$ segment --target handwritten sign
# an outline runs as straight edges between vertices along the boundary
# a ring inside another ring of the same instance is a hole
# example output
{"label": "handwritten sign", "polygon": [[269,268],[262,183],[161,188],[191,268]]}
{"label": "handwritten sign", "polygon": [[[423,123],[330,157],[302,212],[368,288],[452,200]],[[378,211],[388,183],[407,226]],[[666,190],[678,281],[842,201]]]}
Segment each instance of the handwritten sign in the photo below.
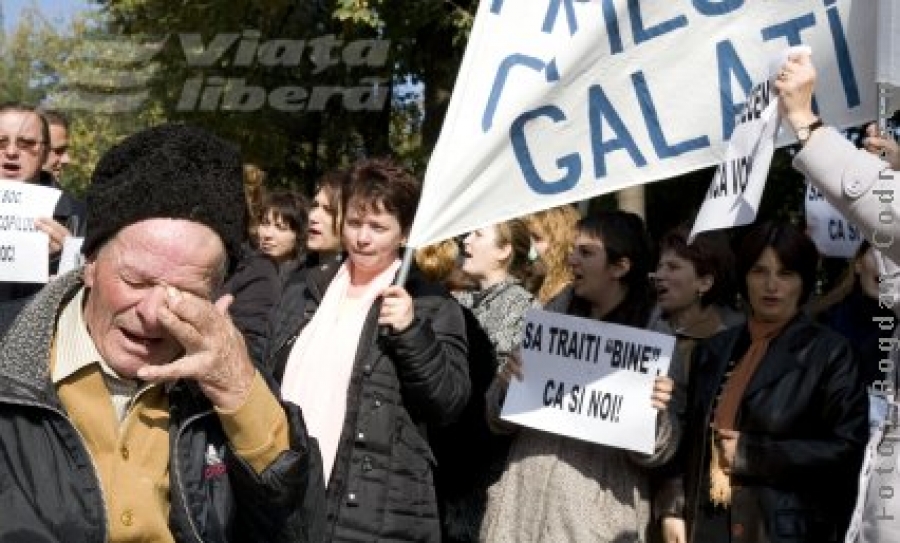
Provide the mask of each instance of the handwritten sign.
{"label": "handwritten sign", "polygon": [[737,124],[728,146],[725,158],[719,165],[696,218],[689,239],[689,243],[701,232],[750,224],[755,222],[775,148],[775,140],[780,123],[777,98],[774,91],[773,79],[790,54],[802,52],[810,53],[809,47],[799,46],[787,50],[770,60],[769,77],[754,87],[737,120]]}
{"label": "handwritten sign", "polygon": [[583,440],[650,454],[654,450],[657,412],[651,405],[651,395],[655,377],[666,374],[674,346],[674,337],[629,327],[533,309],[527,313],[522,352],[525,379],[521,382],[513,378],[501,414],[502,418],[518,424]]}
{"label": "handwritten sign", "polygon": [[58,189],[19,181],[0,180],[0,281],[46,283],[49,278],[49,237],[36,229],[35,219],[41,217],[48,218],[52,216],[61,193]]}
{"label": "handwritten sign", "polygon": [[821,254],[829,257],[850,258],[854,257],[864,237],[861,231],[857,226],[845,219],[841,213],[825,199],[824,194],[812,185],[808,183],[805,200],[805,212],[807,228],[807,232]]}
{"label": "handwritten sign", "polygon": [[23,282],[46,283],[49,279],[49,237],[44,232],[5,232],[0,237],[0,280],[10,282]]}

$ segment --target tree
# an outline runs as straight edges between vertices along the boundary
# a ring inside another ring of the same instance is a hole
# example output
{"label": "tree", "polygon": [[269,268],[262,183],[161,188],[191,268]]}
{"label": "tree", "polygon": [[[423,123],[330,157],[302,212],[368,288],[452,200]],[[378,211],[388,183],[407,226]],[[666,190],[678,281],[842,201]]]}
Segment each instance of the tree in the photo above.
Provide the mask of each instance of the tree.
{"label": "tree", "polygon": [[86,99],[88,95],[96,97],[93,86],[103,87],[104,72],[95,65],[96,59],[111,56],[116,50],[103,51],[116,43],[105,31],[103,21],[95,14],[81,14],[67,25],[52,25],[35,6],[23,10],[14,29],[7,35],[0,36],[0,82],[3,101],[15,101],[59,110],[69,116],[72,164],[67,168],[61,181],[63,186],[77,194],[82,192],[90,181],[90,175],[98,159],[109,147],[137,129],[160,122],[159,109],[144,103],[140,109],[132,111],[106,112],[90,107],[92,102]]}
{"label": "tree", "polygon": [[[326,169],[348,164],[360,156],[394,154],[421,173],[437,136],[465,43],[460,36],[471,16],[464,8],[441,0],[399,1],[338,0],[313,2],[221,0],[184,4],[177,8],[163,0],[99,0],[109,21],[111,32],[125,36],[169,36],[166,46],[154,60],[162,65],[162,76],[149,83],[150,93],[167,119],[198,123],[240,143],[246,158],[268,170],[276,180],[308,184]],[[305,106],[289,113],[275,103],[289,89],[307,93]],[[283,50],[300,42],[306,47],[299,58]],[[254,105],[259,89],[264,90],[266,103]],[[314,98],[332,91],[332,96],[323,103]],[[417,88],[424,88],[424,97],[412,96]],[[330,62],[323,62],[321,54],[327,49]],[[281,45],[281,63],[274,52]]]}

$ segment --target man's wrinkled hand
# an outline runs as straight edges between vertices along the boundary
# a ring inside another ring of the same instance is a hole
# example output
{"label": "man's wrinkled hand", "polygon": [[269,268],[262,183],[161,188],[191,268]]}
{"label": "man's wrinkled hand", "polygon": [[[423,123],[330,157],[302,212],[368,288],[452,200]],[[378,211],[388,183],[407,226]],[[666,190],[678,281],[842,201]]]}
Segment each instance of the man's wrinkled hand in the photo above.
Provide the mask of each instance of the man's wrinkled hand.
{"label": "man's wrinkled hand", "polygon": [[141,367],[137,374],[140,379],[153,382],[167,382],[190,378],[198,383],[202,391],[217,408],[231,412],[240,407],[248,397],[255,374],[255,368],[249,357],[243,337],[228,317],[228,307],[234,299],[229,295],[223,296],[214,304],[203,298],[167,285],[166,304],[160,308],[158,317],[165,328],[184,348],[184,355],[168,364]]}

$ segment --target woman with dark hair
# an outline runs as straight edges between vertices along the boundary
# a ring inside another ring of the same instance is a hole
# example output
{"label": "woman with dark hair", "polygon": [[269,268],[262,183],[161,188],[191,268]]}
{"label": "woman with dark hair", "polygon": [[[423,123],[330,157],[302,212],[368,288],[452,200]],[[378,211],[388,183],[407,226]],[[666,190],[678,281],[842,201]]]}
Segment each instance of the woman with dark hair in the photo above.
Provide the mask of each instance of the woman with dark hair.
{"label": "woman with dark hair", "polygon": [[[305,299],[307,284],[306,280],[308,271],[322,264],[332,266],[340,263],[343,256],[341,244],[341,225],[343,218],[343,199],[344,188],[349,179],[345,170],[333,170],[324,174],[317,183],[315,196],[306,215],[306,224],[301,227],[298,220],[291,231],[302,233],[299,238],[305,245],[305,252],[298,247],[297,251],[305,255],[302,265],[292,266],[281,275],[282,286],[281,295],[269,316],[266,349],[263,360],[270,361],[278,350],[282,349],[296,334],[296,322],[305,318],[302,312],[306,306]],[[296,214],[288,212],[288,224],[294,224],[290,217]],[[285,210],[290,209],[289,205],[279,209]]]}
{"label": "woman with dark hair", "polygon": [[426,438],[427,426],[451,423],[466,406],[470,388],[467,372],[465,326],[461,309],[445,290],[413,273],[404,286],[392,285],[400,266],[399,252],[411,227],[419,196],[419,183],[411,174],[388,160],[364,160],[352,167],[343,195],[342,244],[348,255],[344,262],[324,262],[308,272],[304,307],[297,311],[290,339],[273,354],[270,364],[285,399],[302,407],[310,434],[317,438],[322,454],[327,493],[323,532],[315,541],[398,541],[437,542],[441,537],[432,471],[435,463]]}
{"label": "woman with dark hair", "polygon": [[666,505],[664,525],[670,528],[685,520],[688,541],[707,542],[831,543],[842,539],[856,492],[855,480],[867,436],[866,397],[859,383],[850,345],[839,335],[815,323],[799,309],[813,290],[818,260],[816,248],[801,230],[789,224],[768,222],[754,227],[743,240],[736,267],[743,280],[740,286],[751,310],[747,322],[714,337],[699,345],[692,366],[685,430],[677,462],[681,480]]}
{"label": "woman with dark hair", "polygon": [[[676,344],[668,372],[676,384],[675,395],[671,409],[682,416],[685,406],[692,353],[699,342],[726,329],[720,311],[734,299],[732,275],[734,258],[724,232],[703,232],[688,245],[689,229],[678,227],[666,233],[660,242],[660,258],[654,277],[657,301],[648,329],[675,336]],[[670,491],[665,486],[671,478],[654,478],[654,501],[665,497]],[[662,539],[667,543],[678,543],[676,534],[665,533]]]}
{"label": "woman with dark hair", "polygon": [[257,228],[258,245],[261,252],[270,258],[277,266],[283,283],[296,269],[305,265],[306,253],[304,249],[304,240],[306,236],[307,216],[308,205],[304,197],[294,190],[274,190],[264,195],[261,201],[259,222]]}
{"label": "woman with dark hair", "polygon": [[[660,411],[656,449],[650,457],[500,421],[499,415],[510,377],[521,379],[528,370],[514,352],[500,371],[488,394],[489,421],[496,430],[515,433],[506,468],[500,480],[489,489],[487,510],[481,532],[481,540],[493,542],[578,541],[604,542],[645,541],[650,519],[649,466],[662,463],[670,457],[677,443],[677,428],[666,410],[673,386],[670,377],[657,377],[652,400],[653,406]],[[571,285],[546,306],[547,310],[640,328],[645,328],[651,307],[651,294],[648,274],[651,266],[650,242],[641,219],[634,214],[616,211],[588,217],[578,223],[573,252],[569,258],[573,279]]]}
{"label": "woman with dark hair", "polygon": [[309,253],[316,263],[339,258],[342,250],[341,237],[341,227],[343,223],[344,205],[344,189],[348,179],[348,173],[342,170],[336,170],[325,173],[318,181],[314,198],[309,211],[306,232],[306,248]]}

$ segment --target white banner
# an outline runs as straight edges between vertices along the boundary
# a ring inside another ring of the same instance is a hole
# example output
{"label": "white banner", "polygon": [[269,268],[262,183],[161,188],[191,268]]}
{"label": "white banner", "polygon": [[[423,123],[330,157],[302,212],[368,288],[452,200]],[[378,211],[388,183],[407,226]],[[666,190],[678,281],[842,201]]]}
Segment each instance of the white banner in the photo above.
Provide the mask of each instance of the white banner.
{"label": "white banner", "polygon": [[829,257],[852,258],[855,254],[863,239],[862,232],[853,224],[846,220],[840,212],[827,202],[823,193],[808,183],[805,200],[805,214],[808,234],[821,254]]}
{"label": "white banner", "polygon": [[654,378],[667,373],[674,345],[674,337],[629,327],[533,309],[527,313],[522,350],[524,381],[512,379],[501,414],[503,419],[533,428],[592,442],[649,454],[654,450],[657,412],[650,404]]}
{"label": "white banner", "polygon": [[794,0],[790,1],[700,0],[677,2],[642,0],[483,0],[480,6],[440,137],[428,166],[423,194],[409,243],[417,247],[517,216],[647,182],[670,177],[722,162],[738,116],[754,82],[765,80],[768,59],[791,45],[810,44],[819,73],[817,102],[828,123],[842,128],[875,119],[874,58],[875,4],[867,2]]}

